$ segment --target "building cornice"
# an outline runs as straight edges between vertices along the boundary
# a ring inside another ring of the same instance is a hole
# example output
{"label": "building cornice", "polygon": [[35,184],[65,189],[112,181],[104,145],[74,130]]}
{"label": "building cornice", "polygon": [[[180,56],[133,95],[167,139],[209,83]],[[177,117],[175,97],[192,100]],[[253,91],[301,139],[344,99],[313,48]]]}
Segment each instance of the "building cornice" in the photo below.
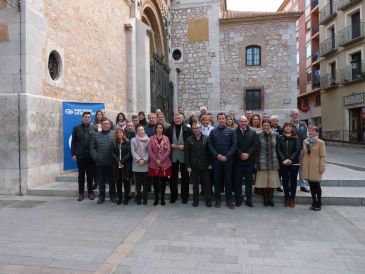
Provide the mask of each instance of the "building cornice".
{"label": "building cornice", "polygon": [[239,23],[250,22],[254,21],[256,22],[263,21],[296,21],[304,13],[300,12],[248,12],[230,11],[226,11],[222,13],[222,14],[219,20],[221,24],[222,23],[232,24],[233,23]]}

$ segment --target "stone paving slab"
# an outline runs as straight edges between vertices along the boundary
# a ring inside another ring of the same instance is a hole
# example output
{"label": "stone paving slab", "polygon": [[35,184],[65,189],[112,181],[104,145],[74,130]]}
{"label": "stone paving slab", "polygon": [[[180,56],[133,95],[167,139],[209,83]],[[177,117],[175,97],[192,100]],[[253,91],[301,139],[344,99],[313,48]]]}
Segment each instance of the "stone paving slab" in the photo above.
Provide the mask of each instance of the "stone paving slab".
{"label": "stone paving slab", "polygon": [[[299,205],[293,209],[278,205],[274,208],[266,208],[259,204],[252,208],[243,207],[232,210],[225,207],[219,209],[202,206],[197,208],[179,203],[165,206],[138,206],[134,204],[118,206],[109,202],[97,206],[94,201],[85,201],[81,203],[69,198],[55,198],[49,197],[47,201],[31,208],[18,208],[4,207],[0,209],[0,273],[193,273],[363,273],[365,249],[365,207],[344,207],[324,206],[322,211],[318,212],[309,211],[307,206]],[[0,202],[18,200],[18,197],[4,199],[0,198]]]}

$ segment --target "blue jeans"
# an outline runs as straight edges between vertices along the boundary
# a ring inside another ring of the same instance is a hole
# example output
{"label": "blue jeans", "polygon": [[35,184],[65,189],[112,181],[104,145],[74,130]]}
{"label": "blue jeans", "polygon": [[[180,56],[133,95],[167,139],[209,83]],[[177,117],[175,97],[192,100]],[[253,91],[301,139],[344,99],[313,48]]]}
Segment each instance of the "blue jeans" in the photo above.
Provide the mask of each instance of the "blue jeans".
{"label": "blue jeans", "polygon": [[236,165],[235,168],[235,193],[236,203],[241,203],[242,189],[242,178],[244,175],[245,179],[245,192],[246,200],[247,202],[251,202],[252,198],[252,187],[253,183],[254,165],[252,164],[246,164],[244,165]]}
{"label": "blue jeans", "polygon": [[233,161],[229,160],[225,162],[221,162],[217,160],[213,160],[212,167],[213,167],[214,185],[215,199],[220,201],[221,197],[221,186],[222,176],[224,179],[225,190],[226,196],[226,203],[228,203],[232,202],[232,173]]}
{"label": "blue jeans", "polygon": [[113,179],[112,172],[113,172],[111,164],[110,166],[98,166],[99,186],[99,198],[105,198],[105,186],[107,182],[109,185],[109,197],[111,198],[116,196],[116,193],[115,182]]}

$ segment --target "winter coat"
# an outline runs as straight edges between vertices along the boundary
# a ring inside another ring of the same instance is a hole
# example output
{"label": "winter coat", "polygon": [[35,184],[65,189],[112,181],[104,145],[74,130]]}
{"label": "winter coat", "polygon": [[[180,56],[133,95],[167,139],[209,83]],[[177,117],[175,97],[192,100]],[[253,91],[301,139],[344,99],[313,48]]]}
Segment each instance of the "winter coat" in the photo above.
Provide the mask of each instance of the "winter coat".
{"label": "winter coat", "polygon": [[[116,176],[117,175],[116,180],[120,179],[125,180],[130,178],[131,176],[131,157],[132,159],[131,152],[131,147],[130,142],[129,140],[125,140],[124,142],[119,144],[115,142],[113,142],[112,152],[112,156],[114,163],[113,165]],[[118,178],[119,173],[115,171],[119,170],[119,162],[124,165],[122,176],[124,178]],[[119,145],[121,146],[119,149]]]}
{"label": "winter coat", "polygon": [[191,168],[194,170],[201,171],[208,170],[208,166],[210,165],[210,155],[208,145],[208,137],[206,136],[202,135],[199,141],[194,137],[196,136],[190,136],[187,140],[185,146],[184,152],[185,164],[187,168]]}
{"label": "winter coat", "polygon": [[[144,145],[145,153],[143,158],[141,158],[138,154],[138,143],[136,140],[137,137],[136,137],[131,140],[131,153],[133,158],[132,165],[132,171],[135,172],[148,172],[148,163],[149,157],[148,150],[149,140],[143,143]],[[141,159],[145,160],[145,164],[141,166],[137,162]]]}
{"label": "winter coat", "polygon": [[279,136],[277,132],[273,131],[267,134],[262,131],[257,136],[257,142],[256,161],[256,165],[258,170],[279,170],[278,151],[278,136]]}
{"label": "winter coat", "polygon": [[157,159],[161,161],[161,167],[163,171],[167,170],[171,166],[170,153],[171,147],[170,149],[170,144],[169,140],[167,136],[163,135],[163,139],[159,145],[156,135],[153,135],[150,139],[148,147],[148,152],[150,159],[148,166],[156,171],[158,168],[156,163]]}
{"label": "winter coat", "polygon": [[112,165],[112,149],[113,141],[115,137],[115,132],[112,130],[108,131],[104,131],[96,132],[93,136],[91,140],[90,147],[90,152],[91,156],[96,163],[97,166],[103,166]]}
{"label": "winter coat", "polygon": [[209,136],[208,140],[208,144],[210,152],[213,158],[213,159],[217,159],[218,154],[225,156],[230,160],[231,160],[233,156],[236,151],[237,144],[236,143],[237,141],[235,135],[235,131],[229,128],[225,127],[217,127],[212,130]]}
{"label": "winter coat", "polygon": [[90,144],[92,137],[92,135],[96,132],[93,126],[89,124],[85,125],[81,124],[73,128],[72,136],[71,149],[71,156],[72,156],[76,155],[77,159],[87,159],[91,157],[90,152]]}
{"label": "winter coat", "polygon": [[[189,137],[190,137],[192,132],[191,129],[184,124],[183,124],[181,129],[183,130],[183,139],[185,143],[187,139]],[[172,144],[173,136],[173,131],[176,126],[173,123],[166,131],[166,135],[169,139],[171,145]]]}
{"label": "winter coat", "polygon": [[303,142],[302,159],[301,158],[302,173],[303,179],[311,181],[322,181],[322,175],[325,171],[326,152],[325,149],[325,142],[319,139],[312,147],[309,154],[305,142]]}
{"label": "winter coat", "polygon": [[[243,134],[239,126],[236,130],[237,147],[235,155],[235,163],[240,165],[249,164],[254,164],[255,160],[255,154],[257,146],[257,136],[256,131],[251,129],[252,128],[247,127]],[[241,154],[244,153],[248,153],[250,157],[246,160],[241,160]]]}
{"label": "winter coat", "polygon": [[293,129],[299,137],[299,139],[301,147],[302,148],[303,141],[308,137],[308,129],[306,123],[302,121],[299,121],[299,125],[297,128],[295,124],[293,124]]}
{"label": "winter coat", "polygon": [[288,159],[292,161],[292,164],[296,164],[299,163],[299,159],[301,147],[299,138],[288,137],[284,135],[280,135],[282,136],[279,136],[279,146],[278,155],[280,163],[281,165],[284,160]]}

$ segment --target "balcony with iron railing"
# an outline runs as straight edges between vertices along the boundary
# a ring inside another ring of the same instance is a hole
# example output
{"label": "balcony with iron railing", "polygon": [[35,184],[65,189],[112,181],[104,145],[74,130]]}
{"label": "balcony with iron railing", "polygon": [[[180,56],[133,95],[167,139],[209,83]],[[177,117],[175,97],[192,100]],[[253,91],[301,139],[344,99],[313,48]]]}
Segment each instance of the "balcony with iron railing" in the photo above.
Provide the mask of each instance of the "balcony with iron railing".
{"label": "balcony with iron railing", "polygon": [[337,15],[337,5],[335,1],[329,3],[321,9],[320,8],[319,15],[319,24],[325,24],[331,20],[331,19]]}
{"label": "balcony with iron railing", "polygon": [[360,22],[360,23],[352,25],[349,26],[338,32],[338,42],[339,46],[346,46],[352,43],[362,39],[365,38],[365,22]]}
{"label": "balcony with iron railing", "polygon": [[312,63],[314,63],[318,61],[319,61],[320,57],[320,53],[319,50],[312,53]]}
{"label": "balcony with iron railing", "polygon": [[316,76],[312,81],[312,90],[316,90],[320,88],[321,87],[320,82],[320,77],[316,78]]}
{"label": "balcony with iron railing", "polygon": [[340,70],[341,77],[343,84],[346,84],[351,83],[355,81],[361,81],[365,80],[365,63],[355,62],[356,63],[352,63],[351,65],[344,69]]}
{"label": "balcony with iron railing", "polygon": [[338,3],[338,10],[342,10],[341,11],[345,10],[350,7],[361,1],[362,0],[340,0]]}
{"label": "balcony with iron railing", "polygon": [[319,25],[312,25],[311,29],[311,33],[312,37],[319,33]]}
{"label": "balcony with iron railing", "polygon": [[330,73],[329,74],[321,75],[320,80],[320,85],[321,89],[327,89],[334,88],[338,87],[338,83],[339,83],[337,75],[339,75],[338,74],[337,70],[336,73],[334,75]]}
{"label": "balcony with iron railing", "polygon": [[330,36],[330,37],[325,40],[321,43],[320,44],[320,56],[323,57],[327,56],[328,55],[337,50],[337,37]]}

